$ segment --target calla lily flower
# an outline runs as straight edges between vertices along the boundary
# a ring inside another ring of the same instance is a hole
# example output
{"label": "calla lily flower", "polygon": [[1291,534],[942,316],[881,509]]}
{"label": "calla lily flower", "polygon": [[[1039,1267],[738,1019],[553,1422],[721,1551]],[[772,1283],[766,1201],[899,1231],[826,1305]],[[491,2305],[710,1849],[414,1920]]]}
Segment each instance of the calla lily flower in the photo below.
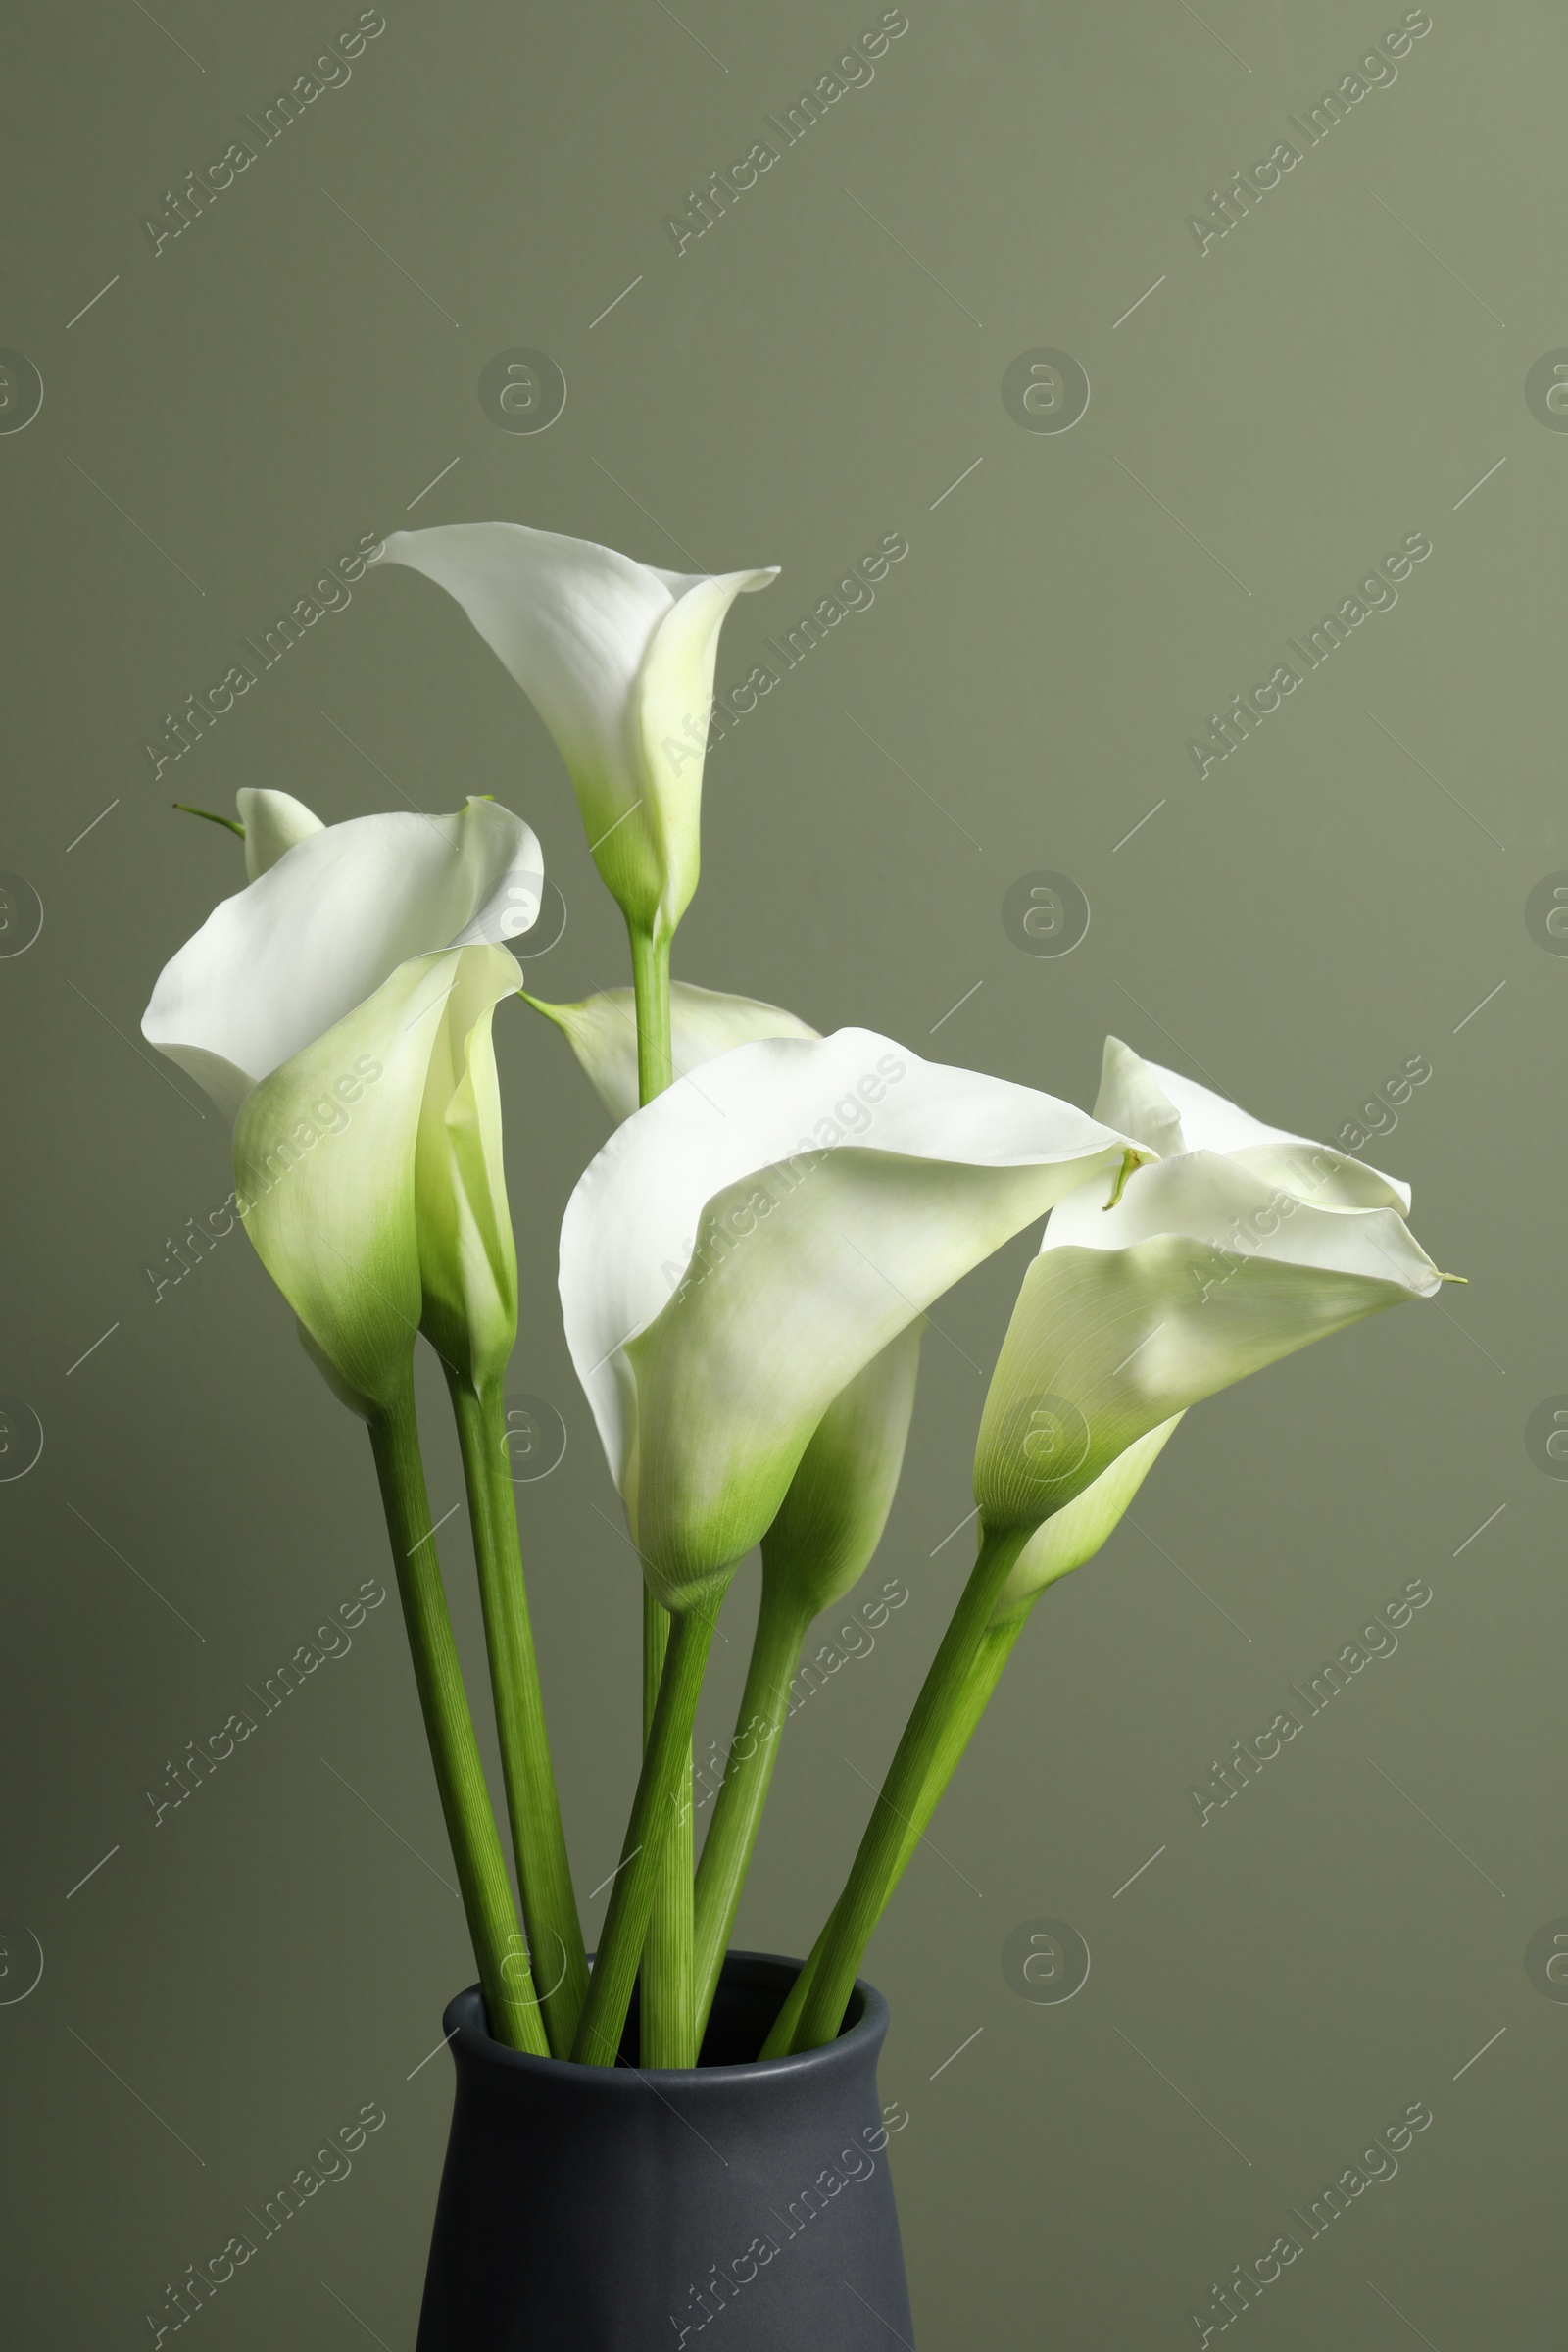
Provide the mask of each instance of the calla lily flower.
{"label": "calla lily flower", "polygon": [[704,744],[719,629],[736,595],[767,586],[777,569],[743,570],[723,575],[688,575],[651,567],[604,546],[516,524],[490,522],[393,533],[380,560],[421,571],[451,594],[539,710],[567,765],[600,875],[636,931],[667,940],[698,885]]}
{"label": "calla lily flower", "polygon": [[[524,993],[525,1001],[562,1029],[587,1077],[616,1125],[632,1114],[639,1102],[635,993],[630,987],[606,990],[575,1004],[550,1004]],[[683,1076],[738,1045],[771,1037],[816,1038],[820,1033],[785,1009],[760,1001],[715,992],[690,983],[670,983],[673,1075]]]}
{"label": "calla lily flower", "polygon": [[[765,1578],[774,1596],[785,1592],[806,1623],[856,1584],[876,1550],[897,1489],[914,1398],[922,1319],[913,1323],[864,1368],[830,1404],[805,1452],[777,1516],[761,1541]],[[634,991],[624,988],[600,993],[577,1004],[550,1004],[523,993],[526,1001],[562,1028],[601,1100],[618,1125],[639,1106]],[[767,1003],[677,982],[670,987],[674,1073],[685,1076],[738,1045],[774,1037],[816,1039],[820,1034],[791,1012]]]}
{"label": "calla lily flower", "polygon": [[381,814],[323,828],[289,795],[240,794],[248,851],[264,867],[246,890],[223,902],[162,972],[143,1021],[143,1035],[197,1081],[233,1121],[239,1208],[258,1252],[296,1312],[307,1348],[344,1401],[368,1417],[385,1408],[406,1381],[415,1333],[421,1325],[448,1360],[479,1382],[503,1369],[515,1328],[515,1269],[501,1169],[501,1128],[489,1021],[496,1001],[517,989],[517,965],[500,943],[531,925],[542,898],[542,858],[532,829],[493,802],[472,799],[458,815]]}
{"label": "calla lily flower", "polygon": [[1436,1292],[1444,1278],[1407,1229],[1408,1188],[1342,1152],[1257,1121],[1216,1094],[1140,1057],[1110,1038],[1095,1111],[1163,1156],[1137,1169],[1109,1212],[1087,1185],[1056,1205],[1019,1297],[987,1399],[976,1454],[976,1493],[988,1530],[1053,1528],[1061,1514],[1062,1534],[1025,1547],[997,1612],[1004,1618],[1097,1546],[1121,1513],[1183,1409],[1251,1372],[1374,1312]]}
{"label": "calla lily flower", "polygon": [[1130,1152],[1125,1139],[1055,1099],[989,1076],[925,1061],[877,1033],[846,1028],[823,1040],[764,1040],[736,1048],[683,1079],[626,1120],[586,1171],[569,1202],[562,1234],[561,1284],[567,1340],[652,1587],[665,1606],[681,1612],[713,1592],[773,1523],[803,1455],[834,1398],[951,1285],[1071,1190],[1092,1182],[1105,1200]]}
{"label": "calla lily flower", "polygon": [[[786,1589],[808,1622],[856,1584],[876,1550],[896,1492],[913,1404],[922,1319],[912,1324],[863,1369],[829,1405],[801,1461],[778,1514],[762,1541],[764,1571],[774,1591]],[[639,1107],[634,991],[624,988],[601,992],[577,1004],[551,1004],[522,992],[526,1001],[562,1029],[600,1099],[617,1125]],[[774,1037],[815,1039],[820,1034],[791,1012],[767,1003],[677,982],[670,987],[674,1075],[686,1076],[740,1044]]]}

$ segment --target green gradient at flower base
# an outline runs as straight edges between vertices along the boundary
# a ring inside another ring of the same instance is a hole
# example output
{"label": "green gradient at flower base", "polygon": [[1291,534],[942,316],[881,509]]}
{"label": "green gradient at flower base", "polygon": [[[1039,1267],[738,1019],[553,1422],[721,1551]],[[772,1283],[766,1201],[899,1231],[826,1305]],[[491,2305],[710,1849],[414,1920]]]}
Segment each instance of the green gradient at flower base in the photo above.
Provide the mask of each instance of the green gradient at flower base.
{"label": "green gradient at flower base", "polygon": [[[367,1417],[402,1388],[421,1324],[446,1359],[488,1375],[505,1365],[515,1324],[515,1277],[504,1199],[490,1194],[469,1058],[475,1050],[488,1060],[490,1013],[497,1000],[515,991],[515,965],[503,950],[484,948],[411,960],[365,1004],[252,1091],[235,1125],[235,1165],[247,1232],[299,1319],[308,1348],[344,1401]],[[344,1110],[341,1128],[323,1122],[336,1103]]]}

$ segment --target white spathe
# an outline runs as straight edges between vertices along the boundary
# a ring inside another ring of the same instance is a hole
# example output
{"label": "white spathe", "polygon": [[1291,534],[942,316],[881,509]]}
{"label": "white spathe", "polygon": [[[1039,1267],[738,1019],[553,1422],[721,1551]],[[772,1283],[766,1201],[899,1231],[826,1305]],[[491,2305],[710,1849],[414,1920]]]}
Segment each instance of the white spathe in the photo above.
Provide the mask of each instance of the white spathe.
{"label": "white spathe", "polygon": [[1113,1036],[1106,1040],[1096,1116],[1144,1142],[1159,1157],[1130,1179],[1114,1210],[1102,1215],[1087,1190],[1057,1205],[1042,1242],[1042,1252],[1071,1247],[1109,1250],[1167,1235],[1287,1264],[1396,1282],[1427,1296],[1441,1278],[1406,1227],[1410,1188],[1329,1147],[1260,1122],[1213,1092],[1141,1057]]}
{"label": "white spathe", "polygon": [[[829,1606],[858,1581],[877,1547],[896,1491],[912,1412],[923,1318],[916,1318],[832,1399],[807,1446],[777,1515],[761,1540],[764,1570],[772,1593],[786,1592],[807,1618]],[[600,1099],[616,1124],[630,1116],[640,1104],[635,998],[632,989],[621,987],[574,1004],[551,1004],[524,994],[526,1000],[562,1029]],[[775,1037],[817,1038],[818,1032],[787,1010],[767,1003],[674,981],[669,988],[674,1076],[688,1075],[740,1044]]]}
{"label": "white spathe", "polygon": [[769,585],[776,567],[697,576],[649,566],[595,543],[513,523],[489,521],[393,533],[379,561],[418,570],[448,591],[533,703],[556,740],[573,782],[593,857],[607,885],[634,927],[665,936],[672,932],[696,888],[699,873],[701,788],[718,633],[735,596]]}
{"label": "white spathe", "polygon": [[322,828],[289,796],[249,795],[242,812],[277,855],[247,889],[222,902],[160,976],[142,1024],[146,1038],[197,1080],[232,1119],[239,1206],[256,1249],[297,1314],[309,1348],[345,1401],[367,1414],[387,1402],[406,1374],[416,1331],[422,1326],[451,1363],[481,1381],[503,1369],[515,1328],[515,1269],[501,1169],[500,1112],[489,1028],[494,1003],[517,990],[517,965],[500,943],[526,930],[538,913],[544,873],[532,828],[491,801],[473,800],[457,815],[381,814]]}
{"label": "white spathe", "polygon": [[567,1338],[651,1582],[667,1606],[683,1607],[739,1560],[772,1523],[807,1446],[835,1396],[939,1295],[1067,1192],[1092,1178],[1106,1199],[1127,1152],[1126,1140],[1054,1098],[982,1074],[926,1061],[878,1033],[846,1028],[823,1040],[758,1040],[708,1062],[626,1120],[579,1180],[563,1223],[561,1284]]}
{"label": "white spathe", "polygon": [[372,994],[400,965],[418,955],[482,943],[497,944],[526,931],[537,917],[543,887],[542,855],[533,829],[492,801],[472,800],[456,815],[385,812],[305,833],[245,890],[223,901],[161,973],[141,1023],[144,1036],[198,1081],[230,1119],[252,1088]]}
{"label": "white spathe", "polygon": [[[1169,1154],[1134,1171],[1117,1204],[1107,1212],[1085,1186],[1057,1204],[1026,1277],[989,1392],[976,1453],[976,1494],[990,1528],[1037,1528],[1087,1491],[1127,1448],[1202,1397],[1325,1335],[1408,1298],[1433,1296],[1444,1277],[1407,1228],[1408,1188],[1331,1149],[1257,1121],[1219,1096],[1139,1057],[1114,1038],[1107,1041],[1097,1117],[1115,1117],[1150,1149]],[[1036,1556],[1043,1567],[1056,1557],[1048,1544]]]}

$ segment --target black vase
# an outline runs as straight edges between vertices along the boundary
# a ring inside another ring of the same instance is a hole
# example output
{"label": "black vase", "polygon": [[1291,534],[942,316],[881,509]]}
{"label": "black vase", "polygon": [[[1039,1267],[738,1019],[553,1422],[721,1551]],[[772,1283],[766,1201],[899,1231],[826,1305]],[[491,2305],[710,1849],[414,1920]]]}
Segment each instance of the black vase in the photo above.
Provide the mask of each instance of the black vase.
{"label": "black vase", "polygon": [[875,1988],[858,1982],[839,2039],[808,2053],[760,2063],[756,2058],[800,1963],[742,1951],[728,1956],[697,2070],[638,2070],[635,2004],[617,2067],[587,2067],[514,2052],[490,2038],[478,1987],[460,1993],[444,2013],[458,2078],[455,2108],[433,2230],[416,2352],[679,2352],[715,2328],[702,2352],[881,2352],[914,2342],[875,2070],[890,2012]]}

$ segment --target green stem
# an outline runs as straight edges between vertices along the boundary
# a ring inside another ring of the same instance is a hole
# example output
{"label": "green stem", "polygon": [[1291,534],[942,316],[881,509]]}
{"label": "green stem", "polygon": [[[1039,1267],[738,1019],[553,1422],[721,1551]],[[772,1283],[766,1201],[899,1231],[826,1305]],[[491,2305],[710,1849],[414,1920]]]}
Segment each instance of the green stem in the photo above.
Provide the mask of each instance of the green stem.
{"label": "green stem", "polygon": [[418,1440],[411,1372],[399,1396],[368,1424],[419,1699],[492,2036],[507,2046],[544,2056],[548,2046],[467,1703],[433,1536]]}
{"label": "green stem", "polygon": [[449,1365],[447,1370],[470,1511],[495,1711],[524,1926],[539,1979],[550,1987],[539,1995],[552,2056],[566,2057],[588,1984],[588,1972],[552,1763],[525,1589],[513,1488],[507,1470],[505,1406],[500,1383],[488,1383],[483,1393]]}
{"label": "green stem", "polygon": [[[693,1835],[690,1756],[688,1752],[682,1789],[662,1851],[642,1970],[640,2015],[641,2055],[645,2066],[672,2067],[695,2066],[697,2053],[693,1946]],[[636,1015],[640,1103],[646,1104],[670,1084],[673,1074],[669,989],[669,937],[628,924]],[[668,1632],[668,1615],[645,1586],[643,1602],[644,1740],[649,1738]]]}
{"label": "green stem", "polygon": [[643,1587],[643,1745],[646,1749],[651,1733],[666,1650],[670,1620],[669,1615],[645,1583]]}
{"label": "green stem", "polygon": [[906,1832],[896,1873],[884,1898],[884,1908],[918,1845],[986,1709],[1021,1633],[1028,1613],[1023,1611],[1002,1626],[988,1625],[983,1636],[978,1659],[958,1703],[944,1730],[934,1760]]}
{"label": "green stem", "polygon": [[[906,1831],[900,1857],[883,1898],[883,1909],[907,1866],[1001,1677],[1024,1625],[1027,1610],[1001,1627],[988,1627],[983,1639],[980,1658],[942,1738],[942,1741]],[[790,2053],[799,2020],[834,1924],[831,1914],[801,1971],[760,2053],[765,2059]]]}
{"label": "green stem", "polygon": [[789,1689],[812,1611],[791,1592],[771,1585],[764,1565],[760,1607],[736,1729],[695,1880],[696,2029],[699,2044],[710,2011],[763,1811],[787,1713]]}
{"label": "green stem", "polygon": [[[660,1862],[641,1974],[640,2055],[645,2067],[676,2068],[696,2065],[698,2040],[694,1982],[692,1769],[689,1739],[680,1787]],[[644,1745],[650,1740],[668,1641],[670,1616],[645,1585],[643,1598],[644,1647]]]}
{"label": "green stem", "polygon": [[923,1799],[928,1777],[939,1770],[956,1718],[961,1717],[970,1682],[983,1664],[992,1610],[1031,1531],[989,1532],[983,1520],[978,1558],[906,1724],[845,1886],[794,2037],[796,2048],[812,2048],[836,2038],[866,1944],[901,1870],[906,1844]]}
{"label": "green stem", "polygon": [[628,924],[631,954],[638,1047],[639,1102],[645,1104],[669,1086],[673,1077],[669,987],[670,938],[657,936]]}
{"label": "green stem", "polygon": [[[655,1714],[631,1815],[571,2055],[581,2063],[614,2065],[659,1883],[659,1862],[684,1799],[689,1777],[692,1726],[714,1627],[710,1615],[694,1610],[673,1618]],[[649,1998],[646,1978],[641,1998]]]}
{"label": "green stem", "polygon": [[819,1933],[807,1961],[803,1964],[759,2054],[760,2061],[792,2054],[797,2026],[835,1924],[837,1909],[836,1905]]}

